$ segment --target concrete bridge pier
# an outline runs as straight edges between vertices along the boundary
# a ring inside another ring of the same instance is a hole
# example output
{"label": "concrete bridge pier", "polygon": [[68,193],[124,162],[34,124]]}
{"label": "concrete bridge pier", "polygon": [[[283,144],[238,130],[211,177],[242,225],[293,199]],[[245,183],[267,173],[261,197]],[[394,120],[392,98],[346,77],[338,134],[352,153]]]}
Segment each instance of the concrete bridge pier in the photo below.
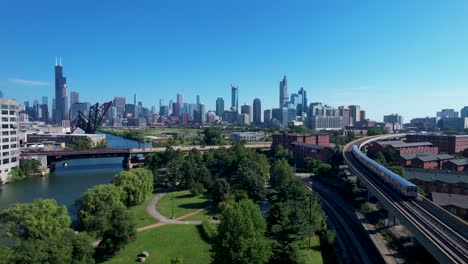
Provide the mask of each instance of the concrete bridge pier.
{"label": "concrete bridge pier", "polygon": [[392,227],[390,226],[398,225],[400,223],[396,217],[395,216],[395,215],[390,212],[388,212],[387,228],[388,227]]}
{"label": "concrete bridge pier", "polygon": [[122,160],[122,165],[124,169],[131,169],[133,166],[131,162],[131,154],[126,154],[124,157],[123,162]]}
{"label": "concrete bridge pier", "polygon": [[50,172],[51,172],[55,171],[56,167],[56,160],[53,158],[48,156],[47,159],[47,169],[48,167]]}

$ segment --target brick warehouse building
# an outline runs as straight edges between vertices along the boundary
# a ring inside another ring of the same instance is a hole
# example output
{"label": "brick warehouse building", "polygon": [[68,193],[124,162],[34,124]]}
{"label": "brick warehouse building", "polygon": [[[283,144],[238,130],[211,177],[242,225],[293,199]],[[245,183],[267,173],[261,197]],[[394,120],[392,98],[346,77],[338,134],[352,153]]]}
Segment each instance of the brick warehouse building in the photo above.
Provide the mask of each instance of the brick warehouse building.
{"label": "brick warehouse building", "polygon": [[435,146],[439,148],[439,152],[444,153],[452,154],[459,153],[468,148],[468,135],[451,135],[437,134],[431,133],[433,134],[408,134],[406,137],[406,142],[431,142]]}
{"label": "brick warehouse building", "polygon": [[289,133],[276,133],[271,136],[273,137],[272,148],[274,148],[279,145],[281,145],[286,148],[290,148],[292,142],[298,142],[328,147],[329,147],[330,143],[330,134],[324,134],[320,133],[316,134],[311,134]]}
{"label": "brick warehouse building", "polygon": [[425,193],[429,193],[433,192],[455,194],[468,195],[468,174],[461,172],[451,172],[439,170],[432,170],[428,171],[419,169],[413,169],[409,170],[406,170],[403,177],[416,185],[420,188],[424,190]]}
{"label": "brick warehouse building", "polygon": [[378,141],[370,143],[367,149],[370,153],[383,152],[387,150],[392,149],[396,151],[399,155],[418,154],[438,154],[438,147],[435,147],[432,143],[428,142],[420,142],[408,143],[401,141]]}
{"label": "brick warehouse building", "polygon": [[292,152],[294,159],[297,163],[302,163],[305,157],[309,157],[322,160],[323,161],[329,161],[333,156],[335,152],[335,148],[330,148],[330,138],[329,134],[310,134],[288,133],[278,133],[273,135],[272,149],[280,145],[288,149]]}

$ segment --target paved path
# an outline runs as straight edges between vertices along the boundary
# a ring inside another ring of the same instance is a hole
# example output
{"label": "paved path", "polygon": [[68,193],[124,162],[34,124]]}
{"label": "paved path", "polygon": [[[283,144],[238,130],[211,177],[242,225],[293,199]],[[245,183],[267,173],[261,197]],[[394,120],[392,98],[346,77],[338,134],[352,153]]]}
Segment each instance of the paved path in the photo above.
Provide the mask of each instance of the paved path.
{"label": "paved path", "polygon": [[[158,193],[148,204],[146,208],[146,212],[151,216],[161,222],[167,224],[189,224],[198,225],[202,223],[202,221],[180,221],[182,220],[199,213],[205,210],[206,209],[200,209],[188,214],[175,219],[170,219],[166,217],[161,214],[156,210],[156,206],[161,198],[167,194],[168,193]],[[214,223],[219,223],[219,220],[212,220],[209,222]]]}

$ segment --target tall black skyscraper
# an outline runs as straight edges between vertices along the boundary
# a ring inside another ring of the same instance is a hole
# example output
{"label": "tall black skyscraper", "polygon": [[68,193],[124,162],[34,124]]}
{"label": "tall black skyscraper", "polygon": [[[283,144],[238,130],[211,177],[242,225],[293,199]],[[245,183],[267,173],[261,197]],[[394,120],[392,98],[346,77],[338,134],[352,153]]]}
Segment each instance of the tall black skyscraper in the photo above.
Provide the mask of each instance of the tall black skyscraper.
{"label": "tall black skyscraper", "polygon": [[261,102],[259,98],[255,98],[253,102],[253,122],[256,126],[257,125],[261,124],[261,112],[262,114],[261,106]]}
{"label": "tall black skyscraper", "polygon": [[287,78],[288,77],[284,76],[283,80],[280,81],[279,92],[279,108],[286,107],[287,107],[287,103],[289,98],[287,90]]}
{"label": "tall black skyscraper", "polygon": [[63,70],[61,61],[60,57],[60,63],[58,63],[56,58],[55,73],[55,106],[54,119],[54,123],[59,124],[64,120],[69,120],[68,111],[68,101],[67,90],[66,77],[63,76]]}
{"label": "tall black skyscraper", "polygon": [[231,108],[235,108],[235,110],[238,114],[239,111],[238,102],[238,87],[236,86],[231,85]]}
{"label": "tall black skyscraper", "polygon": [[298,93],[300,101],[299,102],[297,110],[297,115],[302,115],[302,113],[307,113],[308,103],[306,91],[302,86]]}

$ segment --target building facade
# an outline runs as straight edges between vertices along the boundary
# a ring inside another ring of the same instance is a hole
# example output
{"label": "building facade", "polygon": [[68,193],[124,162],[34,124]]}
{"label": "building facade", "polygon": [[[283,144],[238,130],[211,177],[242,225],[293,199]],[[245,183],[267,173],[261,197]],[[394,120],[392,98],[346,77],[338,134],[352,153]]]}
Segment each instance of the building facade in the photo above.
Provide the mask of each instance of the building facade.
{"label": "building facade", "polygon": [[224,116],[223,115],[224,109],[224,99],[220,97],[218,99],[217,97],[216,104],[216,115],[220,117]]}
{"label": "building facade", "polygon": [[0,178],[2,183],[8,182],[10,172],[19,166],[20,145],[19,144],[19,131],[18,127],[19,117],[19,104],[14,100],[1,98],[0,102],[1,113],[0,111],[1,122],[0,133],[1,141],[0,150],[1,154],[0,165]]}
{"label": "building facade", "polygon": [[287,78],[288,77],[284,76],[279,85],[279,108],[286,107],[287,107],[287,103],[289,98],[287,89]]}
{"label": "building facade", "polygon": [[448,135],[432,133],[425,134],[410,134],[406,135],[406,142],[431,142],[435,146],[439,148],[439,152],[444,153],[452,154],[459,153],[468,148],[468,135]]}
{"label": "building facade", "polygon": [[262,114],[261,105],[261,101],[259,98],[255,98],[253,102],[253,120],[252,120],[255,125],[260,125],[261,123],[261,112]]}
{"label": "building facade", "polygon": [[239,108],[238,101],[239,100],[238,95],[238,87],[236,86],[231,86],[231,109],[235,109],[233,110],[237,113],[239,112]]}
{"label": "building facade", "polygon": [[67,93],[67,89],[66,78],[63,74],[63,69],[61,63],[55,65],[55,100],[54,123],[59,125],[64,120],[69,120],[68,98]]}

